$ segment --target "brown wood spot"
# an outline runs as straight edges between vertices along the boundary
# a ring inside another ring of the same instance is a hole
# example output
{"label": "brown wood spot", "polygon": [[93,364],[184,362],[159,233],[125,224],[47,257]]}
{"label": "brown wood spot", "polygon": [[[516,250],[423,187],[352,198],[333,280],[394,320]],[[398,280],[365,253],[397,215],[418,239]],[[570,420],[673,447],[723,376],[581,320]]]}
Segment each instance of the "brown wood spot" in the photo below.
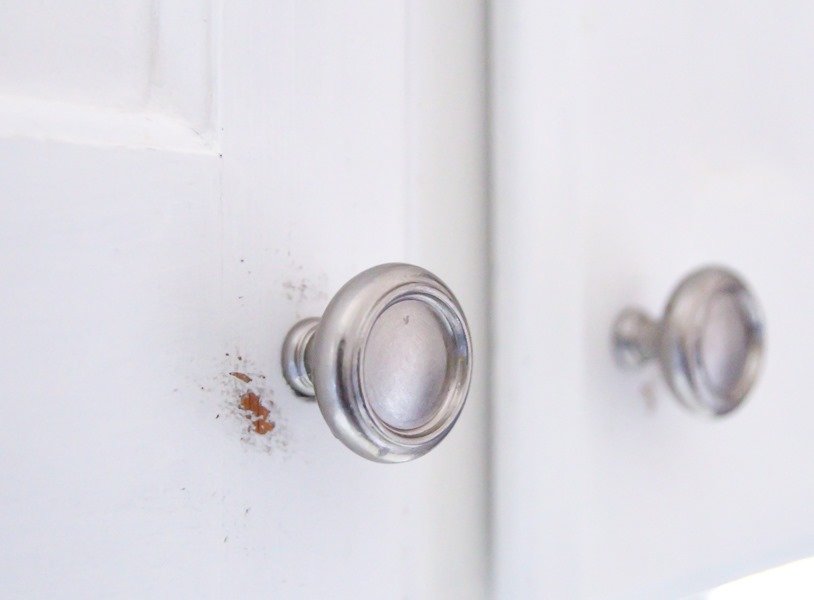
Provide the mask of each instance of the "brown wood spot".
{"label": "brown wood spot", "polygon": [[245,416],[252,421],[252,428],[257,434],[264,435],[272,431],[275,427],[276,423],[267,419],[271,411],[262,404],[260,397],[254,391],[249,391],[240,396],[240,408],[249,413]]}
{"label": "brown wood spot", "polygon": [[249,412],[256,418],[267,418],[270,413],[268,409],[262,404],[259,396],[254,391],[248,391],[241,396],[240,401],[240,408]]}
{"label": "brown wood spot", "polygon": [[231,372],[230,375],[244,382],[244,383],[248,383],[252,382],[252,378],[245,374],[246,373],[238,372]]}
{"label": "brown wood spot", "polygon": [[255,432],[261,435],[271,432],[275,427],[277,423],[263,419],[257,419],[252,422],[252,425]]}

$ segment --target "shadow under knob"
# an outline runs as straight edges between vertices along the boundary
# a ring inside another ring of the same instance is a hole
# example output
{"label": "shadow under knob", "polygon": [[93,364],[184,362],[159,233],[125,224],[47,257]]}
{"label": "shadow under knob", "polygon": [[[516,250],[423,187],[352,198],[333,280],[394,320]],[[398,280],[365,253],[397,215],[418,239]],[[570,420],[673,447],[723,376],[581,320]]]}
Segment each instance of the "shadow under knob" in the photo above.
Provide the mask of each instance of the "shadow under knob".
{"label": "shadow under knob", "polygon": [[724,415],[739,407],[754,385],[761,365],[764,348],[764,321],[755,297],[740,277],[728,269],[717,267],[706,267],[692,273],[680,282],[669,299],[662,320],[656,322],[639,309],[628,308],[619,315],[613,327],[613,348],[617,363],[626,368],[638,367],[653,359],[657,360],[670,389],[685,406],[712,415]]}
{"label": "shadow under knob", "polygon": [[443,282],[425,269],[407,264],[385,264],[364,271],[343,286],[328,305],[321,319],[312,318],[299,321],[287,335],[282,347],[282,367],[286,381],[301,396],[314,396],[325,419],[336,437],[361,456],[380,462],[404,462],[425,454],[443,439],[455,423],[464,405],[470,383],[472,354],[470,333],[462,310],[456,298]]}

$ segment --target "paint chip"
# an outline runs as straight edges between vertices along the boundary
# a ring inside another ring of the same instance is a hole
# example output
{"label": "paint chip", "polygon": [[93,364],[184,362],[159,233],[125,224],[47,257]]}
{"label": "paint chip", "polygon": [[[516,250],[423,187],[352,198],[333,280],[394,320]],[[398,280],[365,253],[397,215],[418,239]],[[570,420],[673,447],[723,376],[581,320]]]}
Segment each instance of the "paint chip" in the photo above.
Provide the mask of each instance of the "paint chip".
{"label": "paint chip", "polygon": [[275,427],[277,423],[263,419],[257,419],[252,422],[252,426],[255,432],[261,435],[271,432]]}
{"label": "paint chip", "polygon": [[246,374],[241,372],[231,372],[230,374],[231,376],[244,382],[244,383],[248,383],[252,382],[252,378]]}
{"label": "paint chip", "polygon": [[240,408],[248,413],[246,417],[252,421],[251,428],[260,435],[264,435],[274,430],[276,423],[267,419],[271,411],[262,404],[260,397],[254,391],[248,391],[240,397]]}

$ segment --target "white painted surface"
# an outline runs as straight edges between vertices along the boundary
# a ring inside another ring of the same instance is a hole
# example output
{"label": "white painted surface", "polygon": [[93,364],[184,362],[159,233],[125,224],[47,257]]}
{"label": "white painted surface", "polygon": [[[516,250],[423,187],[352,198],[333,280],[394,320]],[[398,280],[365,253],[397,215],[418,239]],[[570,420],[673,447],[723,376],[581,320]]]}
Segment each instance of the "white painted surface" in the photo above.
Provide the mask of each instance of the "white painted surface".
{"label": "white painted surface", "polygon": [[143,0],[114,0],[110,2],[88,4],[80,0],[45,0],[37,3],[5,2],[0,6],[0,21],[4,25],[0,43],[0,53],[5,58],[0,65],[0,90],[8,94],[33,96],[65,101],[76,101],[100,105],[113,104],[122,107],[137,107],[142,100],[150,76],[153,29],[151,2]]}
{"label": "white painted surface", "polygon": [[0,136],[57,140],[77,143],[145,147],[190,151],[211,150],[217,146],[217,103],[221,28],[220,3],[216,0],[121,0],[92,4],[75,0],[46,0],[35,3],[13,2],[0,4],[0,21],[3,25],[0,46]]}
{"label": "white painted surface", "polygon": [[[154,101],[179,80],[147,78],[147,93],[133,94],[149,69],[140,51],[127,55],[133,67],[111,66],[117,77],[102,77],[93,69],[112,59],[98,51],[70,56],[70,39],[115,23],[103,49],[115,49],[120,28],[139,49],[155,26],[155,19],[119,20],[129,10],[142,15],[148,2],[111,5],[80,21],[66,4],[66,28],[39,54],[33,44],[0,75],[8,101],[0,100],[0,176],[5,202],[0,228],[2,401],[5,415],[0,426],[0,529],[0,597],[237,597],[251,595],[296,598],[388,597],[481,597],[485,591],[486,567],[485,272],[483,13],[479,3],[251,2],[191,14],[169,33],[174,55],[206,69],[175,89],[192,104]],[[279,343],[298,317],[319,314],[341,283],[368,266],[391,260],[417,261],[441,275],[459,296],[474,329],[478,367],[468,406],[451,436],[434,452],[413,464],[386,466],[365,462],[332,438],[316,407],[292,395],[279,374]],[[251,433],[235,404],[249,387],[270,402],[276,429],[263,437]],[[121,123],[155,116],[167,124],[146,138]],[[17,7],[5,20],[43,26],[37,15]],[[55,56],[65,65],[59,72],[26,70]],[[3,111],[15,106],[33,120],[28,130]],[[241,370],[255,379],[248,386],[228,373]],[[87,115],[93,125],[76,127],[75,115]],[[205,43],[185,47],[188,35]]]}
{"label": "white painted surface", "polygon": [[[680,597],[786,561],[814,554],[814,443],[811,436],[814,408],[809,396],[810,342],[814,335],[814,275],[810,267],[813,228],[814,86],[808,74],[814,66],[811,5],[793,2],[712,3],[590,2],[570,4],[516,0],[495,5],[493,18],[495,282],[496,536],[497,591],[502,598]],[[659,312],[676,281],[692,268],[711,261],[730,265],[744,274],[762,301],[768,320],[768,356],[758,389],[739,413],[715,423],[684,412],[658,383],[651,402],[642,393],[658,376],[635,377],[615,370],[608,349],[609,328],[618,310],[632,302]]]}
{"label": "white painted surface", "polygon": [[740,600],[761,600],[765,598],[775,597],[791,600],[807,600],[814,595],[814,557],[809,557],[745,577],[716,588],[705,595],[698,595],[697,600]]}

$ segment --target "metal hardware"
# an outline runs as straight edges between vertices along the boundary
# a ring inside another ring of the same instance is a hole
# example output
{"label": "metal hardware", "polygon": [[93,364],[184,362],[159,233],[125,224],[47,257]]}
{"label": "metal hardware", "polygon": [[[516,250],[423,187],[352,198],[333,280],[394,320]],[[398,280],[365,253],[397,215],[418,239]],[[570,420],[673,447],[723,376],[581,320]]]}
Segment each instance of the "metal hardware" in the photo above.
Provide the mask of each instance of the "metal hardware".
{"label": "metal hardware", "polygon": [[462,309],[453,294],[440,279],[422,268],[405,264],[384,264],[364,271],[345,284],[329,303],[321,319],[313,318],[300,321],[289,332],[282,346],[282,369],[286,380],[298,395],[316,398],[319,408],[335,436],[352,450],[364,457],[379,462],[403,462],[419,457],[437,445],[453,427],[464,405],[470,384],[472,355],[470,334]]}
{"label": "metal hardware", "polygon": [[756,299],[742,279],[730,270],[718,267],[706,267],[694,272],[681,281],[668,301],[662,321],[656,322],[638,309],[628,308],[619,315],[613,327],[613,349],[618,365],[627,368],[639,367],[655,358],[671,390],[685,407],[716,416],[727,414],[740,406],[752,388],[759,372],[764,350],[764,321]]}

